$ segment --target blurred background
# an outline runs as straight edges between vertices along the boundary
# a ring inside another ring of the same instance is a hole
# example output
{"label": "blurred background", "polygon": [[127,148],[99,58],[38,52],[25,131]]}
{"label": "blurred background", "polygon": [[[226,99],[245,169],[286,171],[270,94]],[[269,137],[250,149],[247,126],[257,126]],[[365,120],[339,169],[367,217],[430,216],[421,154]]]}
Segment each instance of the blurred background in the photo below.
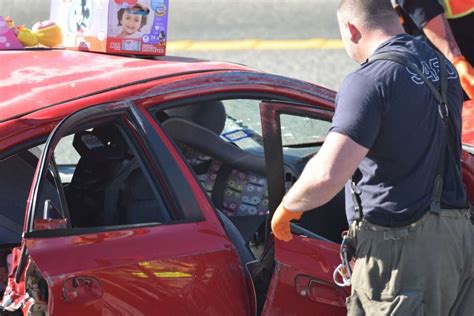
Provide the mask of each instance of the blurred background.
{"label": "blurred background", "polygon": [[[192,57],[206,59],[228,61],[249,65],[260,70],[283,75],[315,83],[325,87],[337,90],[345,76],[358,66],[345,53],[340,40],[336,17],[336,11],[339,0],[169,0],[168,55]],[[10,15],[18,26],[23,24],[31,28],[35,22],[49,19],[50,0],[0,0],[0,16]]]}

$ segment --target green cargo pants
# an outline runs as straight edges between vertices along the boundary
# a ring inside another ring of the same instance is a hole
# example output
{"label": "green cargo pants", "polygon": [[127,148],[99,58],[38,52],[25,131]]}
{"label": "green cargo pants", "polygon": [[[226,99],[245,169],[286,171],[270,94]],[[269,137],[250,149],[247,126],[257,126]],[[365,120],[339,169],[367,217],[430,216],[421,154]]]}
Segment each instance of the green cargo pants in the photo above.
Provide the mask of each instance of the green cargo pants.
{"label": "green cargo pants", "polygon": [[438,214],[428,213],[417,222],[403,228],[388,228],[372,224],[365,220],[352,224],[349,230],[349,236],[354,243],[356,261],[352,278],[352,294],[347,300],[348,315],[401,315],[405,316],[418,315],[440,316],[453,315],[474,315],[474,227],[469,220],[470,215],[468,210],[443,210]]}

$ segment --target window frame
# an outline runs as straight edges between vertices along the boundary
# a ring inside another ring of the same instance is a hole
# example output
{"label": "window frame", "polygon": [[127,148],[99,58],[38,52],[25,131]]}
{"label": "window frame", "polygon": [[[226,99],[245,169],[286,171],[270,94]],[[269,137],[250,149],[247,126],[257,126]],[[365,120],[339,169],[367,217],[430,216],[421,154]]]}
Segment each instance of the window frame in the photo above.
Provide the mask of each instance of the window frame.
{"label": "window frame", "polygon": [[[24,238],[38,238],[82,235],[82,234],[124,230],[146,227],[154,227],[164,225],[172,225],[198,221],[202,220],[202,216],[194,218],[184,218],[181,206],[171,185],[165,179],[166,175],[163,171],[163,167],[150,152],[150,141],[146,139],[146,131],[143,131],[143,123],[132,103],[128,102],[118,102],[99,105],[80,110],[64,118],[53,130],[47,139],[45,147],[39,160],[40,164],[40,171],[33,179],[33,189],[30,195],[31,201],[27,211],[26,229],[24,233]],[[174,212],[180,215],[180,218],[171,218],[169,222],[159,223],[155,222],[132,224],[90,227],[75,227],[61,229],[35,230],[33,226],[35,216],[40,208],[37,204],[38,195],[41,191],[41,185],[44,181],[47,168],[44,164],[51,162],[52,156],[60,140],[67,135],[84,129],[84,127],[96,126],[108,121],[112,122],[117,119],[121,121],[120,126],[122,130],[122,134],[130,148],[139,159],[141,168],[159,203],[163,205],[168,214]],[[162,190],[169,191],[163,194]]]}

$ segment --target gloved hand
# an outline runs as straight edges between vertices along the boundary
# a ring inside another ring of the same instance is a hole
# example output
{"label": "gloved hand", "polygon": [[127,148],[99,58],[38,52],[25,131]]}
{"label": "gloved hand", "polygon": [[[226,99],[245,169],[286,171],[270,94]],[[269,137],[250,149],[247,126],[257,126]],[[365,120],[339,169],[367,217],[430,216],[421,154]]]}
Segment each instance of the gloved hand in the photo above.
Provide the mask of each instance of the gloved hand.
{"label": "gloved hand", "polygon": [[454,58],[453,63],[460,77],[462,87],[470,99],[473,99],[474,95],[474,70],[470,64],[466,60],[464,56],[459,56]]}
{"label": "gloved hand", "polygon": [[274,234],[277,239],[284,241],[290,241],[293,237],[291,233],[290,221],[294,219],[300,219],[303,213],[304,212],[294,212],[286,210],[284,206],[282,201],[274,213],[271,223],[271,227]]}

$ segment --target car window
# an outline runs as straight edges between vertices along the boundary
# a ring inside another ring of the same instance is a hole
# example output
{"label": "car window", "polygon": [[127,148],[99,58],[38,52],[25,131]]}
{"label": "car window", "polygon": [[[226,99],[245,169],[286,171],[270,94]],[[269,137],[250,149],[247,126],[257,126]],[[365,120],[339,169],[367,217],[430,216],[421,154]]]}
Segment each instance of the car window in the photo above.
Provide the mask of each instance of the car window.
{"label": "car window", "polygon": [[[128,135],[118,119],[112,122],[79,131],[62,138],[54,150],[54,159],[50,160],[49,169],[54,178],[57,189],[55,193],[47,193],[42,186],[40,193],[44,198],[42,204],[37,205],[35,216],[35,229],[56,228],[63,228],[61,220],[66,220],[67,226],[74,228],[118,226],[152,223],[163,223],[170,222],[172,218],[146,168],[146,163],[139,154],[134,144],[135,138]],[[55,221],[58,226],[50,224]]]}
{"label": "car window", "polygon": [[[228,140],[235,143],[241,148],[249,148],[263,146],[261,137],[262,130],[259,105],[261,101],[255,100],[236,99],[238,100],[227,100],[223,101],[225,108],[227,117],[225,127],[222,136]],[[282,142],[283,146],[296,146],[303,147],[307,144],[323,142],[329,130],[331,124],[329,121],[321,120],[306,116],[299,116],[283,114],[279,116],[282,134]]]}
{"label": "car window", "polygon": [[224,129],[221,134],[221,137],[230,142],[234,143],[242,149],[257,148],[263,148],[262,137],[261,139],[262,131],[259,106],[260,102],[261,101],[257,100],[235,99],[237,100],[224,100],[223,102],[226,114],[226,119]]}
{"label": "car window", "polygon": [[[330,127],[330,122],[311,115],[299,115],[280,113],[281,132],[280,136],[281,140],[285,166],[285,183],[287,191],[296,180],[306,164],[317,152],[323,144]],[[334,198],[314,211],[304,213],[303,217],[294,223],[297,225],[331,241],[340,242],[342,231],[347,229],[347,221],[345,215],[345,197],[344,190],[341,190]]]}
{"label": "car window", "polygon": [[63,183],[70,183],[73,174],[76,166],[81,158],[79,154],[72,144],[74,135],[68,135],[70,136],[63,137],[58,144],[55,153],[55,161],[59,168],[60,174],[61,179]]}
{"label": "car window", "polygon": [[282,145],[287,147],[294,146],[303,147],[306,145],[321,143],[323,142],[329,130],[331,124],[330,122],[306,116],[299,116],[284,114],[280,115]]}
{"label": "car window", "polygon": [[[0,244],[13,244],[21,242],[21,235],[23,231],[23,227],[27,201],[37,164],[44,146],[40,145],[12,155],[0,161]],[[56,189],[49,173],[44,183],[44,191],[46,195],[52,196],[55,202],[59,202],[54,197]],[[44,203],[44,195],[39,197],[40,203]]]}

